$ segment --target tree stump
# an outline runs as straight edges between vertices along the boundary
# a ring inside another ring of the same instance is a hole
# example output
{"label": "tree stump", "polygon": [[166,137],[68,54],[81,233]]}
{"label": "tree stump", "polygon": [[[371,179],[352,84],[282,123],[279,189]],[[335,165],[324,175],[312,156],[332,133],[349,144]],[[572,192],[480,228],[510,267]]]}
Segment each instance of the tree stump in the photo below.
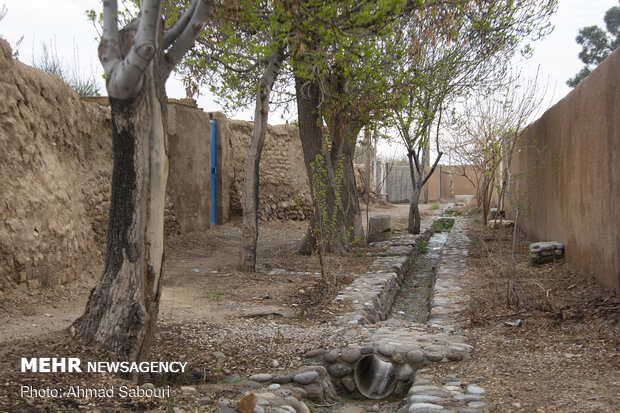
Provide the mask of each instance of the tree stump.
{"label": "tree stump", "polygon": [[379,215],[370,218],[369,222],[368,233],[368,242],[377,242],[389,240],[391,238],[391,234],[390,215]]}

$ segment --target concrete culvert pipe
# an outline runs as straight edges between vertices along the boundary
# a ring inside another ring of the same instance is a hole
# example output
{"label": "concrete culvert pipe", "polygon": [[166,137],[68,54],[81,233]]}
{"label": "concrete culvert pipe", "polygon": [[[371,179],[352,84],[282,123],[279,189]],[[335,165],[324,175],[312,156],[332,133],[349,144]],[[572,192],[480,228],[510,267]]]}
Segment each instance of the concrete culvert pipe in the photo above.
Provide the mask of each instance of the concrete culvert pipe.
{"label": "concrete culvert pipe", "polygon": [[359,360],[354,369],[354,380],[360,393],[364,396],[370,399],[383,399],[389,396],[393,391],[396,385],[396,370],[392,362],[383,359],[376,355],[369,355]]}

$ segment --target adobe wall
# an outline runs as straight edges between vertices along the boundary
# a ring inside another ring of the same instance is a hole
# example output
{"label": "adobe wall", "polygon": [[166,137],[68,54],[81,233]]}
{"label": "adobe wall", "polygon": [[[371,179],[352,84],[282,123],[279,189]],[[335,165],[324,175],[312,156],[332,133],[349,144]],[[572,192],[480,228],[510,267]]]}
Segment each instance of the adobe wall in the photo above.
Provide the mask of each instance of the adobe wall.
{"label": "adobe wall", "polygon": [[[263,220],[284,219],[304,219],[311,214],[312,208],[311,198],[298,129],[297,125],[269,125],[260,164],[259,218]],[[245,158],[253,122],[225,119],[218,121],[229,134],[230,148],[230,213],[239,216],[242,212],[242,190],[245,166]]]}
{"label": "adobe wall", "polygon": [[[476,191],[474,186],[463,174],[463,169],[465,169],[468,173],[471,168],[470,166],[458,166],[444,165],[442,168],[442,192],[441,199],[450,199],[450,182],[453,181],[453,195],[475,195]],[[469,173],[470,177],[474,174]]]}
{"label": "adobe wall", "polygon": [[581,84],[526,129],[519,149],[515,152],[512,166],[513,172],[517,175],[514,196],[523,206],[524,215],[520,217],[520,228],[533,239],[542,241],[555,240],[565,243],[566,262],[583,273],[594,273],[601,284],[608,288],[620,291],[620,51],[616,51],[598,66]]}
{"label": "adobe wall", "polygon": [[[112,166],[112,148],[110,112],[105,98],[94,99],[92,103],[80,100],[71,88],[54,75],[44,73],[11,58],[11,51],[7,42],[0,39],[0,187],[0,292],[17,285],[28,288],[65,282],[102,264],[105,248]],[[223,223],[242,211],[241,198],[247,148],[252,122],[228,120],[222,113],[209,113],[171,102],[168,106],[168,147],[170,167],[165,206],[165,225],[167,234],[206,230],[210,223],[211,198],[210,175],[210,120],[216,120],[218,137],[217,222]],[[259,215],[262,220],[285,219],[306,219],[312,210],[310,193],[297,125],[269,126],[261,161]]]}
{"label": "adobe wall", "polygon": [[[73,279],[103,263],[108,218],[112,164],[112,148],[110,111],[105,98],[95,99],[93,103],[82,101],[74,91],[57,77],[26,65],[12,58],[9,44],[0,37],[0,170],[0,292],[15,286],[30,288],[55,285]],[[193,178],[203,173],[198,161],[205,152],[208,158],[209,147],[180,141],[191,130],[190,123],[204,124],[204,112],[172,104],[168,108],[174,130],[169,130],[170,175],[165,204],[165,224],[167,233],[204,228],[204,218],[197,213],[205,206],[199,191],[206,189],[197,186]],[[188,193],[188,202],[180,202],[179,188]],[[174,122],[180,112],[185,123],[179,125]],[[187,207],[202,204],[200,208]]]}
{"label": "adobe wall", "polygon": [[18,284],[26,286],[51,285],[73,279],[92,262],[101,262],[101,253],[105,240],[111,172],[111,147],[109,109],[82,102],[74,92],[56,76],[39,71],[11,58],[11,51],[7,42],[0,38],[0,170],[0,192],[2,196],[0,207],[0,290]]}
{"label": "adobe wall", "polygon": [[170,166],[167,187],[167,192],[174,209],[174,215],[178,223],[180,232],[185,233],[206,230],[210,224],[211,192],[210,127],[209,118],[203,111],[171,102],[168,106],[168,149]]}
{"label": "adobe wall", "polygon": [[[211,190],[210,120],[216,120],[217,137],[217,223],[228,222],[232,216],[242,214],[242,190],[245,167],[245,159],[253,123],[249,121],[232,120],[219,112],[207,113],[202,110],[172,103],[168,105],[170,171],[168,190],[174,206],[174,214],[179,223],[181,233],[206,229],[210,224]],[[282,219],[305,219],[311,211],[311,200],[299,136],[298,127],[291,125],[268,125],[267,134],[261,158],[260,173],[259,218],[263,220]]]}

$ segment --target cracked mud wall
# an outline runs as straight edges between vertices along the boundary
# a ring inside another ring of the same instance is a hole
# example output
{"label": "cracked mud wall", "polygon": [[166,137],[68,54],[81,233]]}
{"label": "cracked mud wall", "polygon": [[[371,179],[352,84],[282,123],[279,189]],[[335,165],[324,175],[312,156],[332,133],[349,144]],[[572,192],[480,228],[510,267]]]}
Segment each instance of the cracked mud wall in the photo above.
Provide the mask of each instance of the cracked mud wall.
{"label": "cracked mud wall", "polygon": [[[0,37],[0,166],[0,291],[17,286],[28,288],[56,285],[76,278],[102,264],[105,251],[112,167],[112,149],[110,108],[94,103],[84,102],[71,88],[57,77],[26,65],[12,58],[9,44]],[[178,232],[179,224],[175,216],[170,194],[167,192],[165,210],[166,232]]]}

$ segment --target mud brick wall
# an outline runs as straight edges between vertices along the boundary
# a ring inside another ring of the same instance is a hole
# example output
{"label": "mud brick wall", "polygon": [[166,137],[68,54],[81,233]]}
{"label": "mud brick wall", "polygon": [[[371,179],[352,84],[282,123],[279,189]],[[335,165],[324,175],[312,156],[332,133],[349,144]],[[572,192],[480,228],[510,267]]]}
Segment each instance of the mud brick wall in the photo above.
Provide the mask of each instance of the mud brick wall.
{"label": "mud brick wall", "polygon": [[[92,103],[82,101],[76,93],[56,76],[42,72],[11,58],[11,48],[5,40],[0,40],[0,292],[18,285],[28,288],[56,285],[74,279],[91,270],[100,268],[105,250],[112,167],[112,149],[110,109],[97,103],[105,103],[106,99],[101,98]],[[174,214],[174,207],[171,196],[167,193],[165,209],[166,228],[168,232],[178,232],[180,226]]]}
{"label": "mud brick wall", "polygon": [[566,260],[574,268],[584,273],[594,273],[601,284],[608,288],[620,290],[620,51],[617,50],[598,66],[580,85],[528,127],[515,153],[512,168],[516,177],[513,197],[522,205],[519,227],[535,241],[558,241],[564,243]]}
{"label": "mud brick wall", "polygon": [[[311,197],[297,125],[269,125],[260,164],[259,218],[263,220],[284,219],[304,219],[311,214]],[[230,132],[231,162],[232,169],[230,173],[231,180],[230,191],[230,203],[231,213],[238,215],[242,213],[242,190],[245,166],[245,158],[253,122],[234,120],[227,120],[226,129]]]}
{"label": "mud brick wall", "polygon": [[74,278],[91,262],[100,262],[105,237],[111,172],[111,149],[109,109],[82,102],[72,90],[56,76],[39,71],[11,58],[11,51],[7,42],[0,38],[0,170],[0,192],[2,196],[0,207],[0,289],[19,283],[31,287],[56,284]]}

